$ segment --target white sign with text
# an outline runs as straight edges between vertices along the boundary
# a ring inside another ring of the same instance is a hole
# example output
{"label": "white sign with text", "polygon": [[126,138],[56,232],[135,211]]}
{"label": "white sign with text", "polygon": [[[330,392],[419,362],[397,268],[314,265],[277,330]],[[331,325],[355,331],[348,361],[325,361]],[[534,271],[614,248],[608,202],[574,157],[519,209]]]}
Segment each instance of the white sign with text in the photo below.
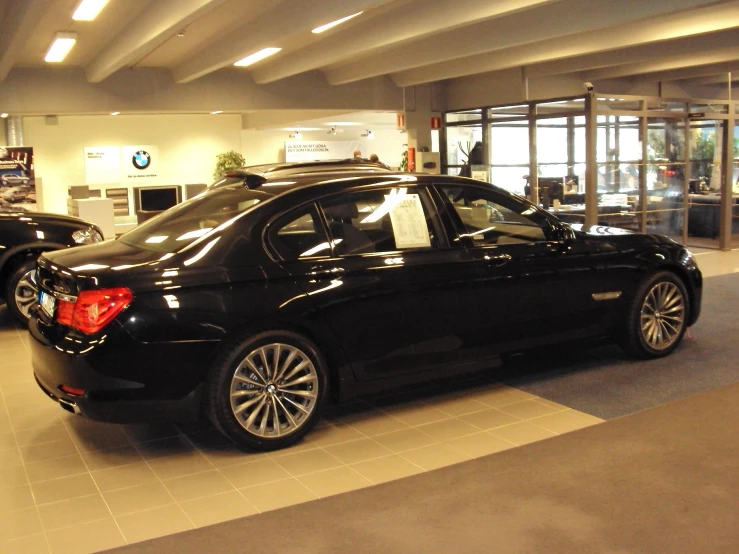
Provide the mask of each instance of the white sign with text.
{"label": "white sign with text", "polygon": [[[287,141],[284,143],[285,149],[285,161],[290,162],[313,161],[343,159],[352,158],[355,149],[361,149],[361,143],[358,141]],[[362,151],[363,158],[369,155]]]}
{"label": "white sign with text", "polygon": [[97,185],[104,184],[119,183],[121,178],[121,151],[120,147],[114,146],[101,146],[99,147],[84,147],[85,179],[85,185]]}
{"label": "white sign with text", "polygon": [[121,182],[128,183],[152,183],[158,181],[159,155],[159,151],[157,146],[147,145],[140,145],[136,146],[122,146],[121,167],[122,167],[121,178]]}

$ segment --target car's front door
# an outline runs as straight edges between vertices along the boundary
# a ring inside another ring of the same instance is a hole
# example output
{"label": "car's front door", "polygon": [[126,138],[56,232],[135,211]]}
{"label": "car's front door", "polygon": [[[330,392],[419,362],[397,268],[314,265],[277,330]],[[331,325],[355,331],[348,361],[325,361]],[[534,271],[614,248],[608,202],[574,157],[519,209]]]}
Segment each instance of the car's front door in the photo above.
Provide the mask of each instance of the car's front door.
{"label": "car's front door", "polygon": [[[449,245],[428,192],[421,186],[379,187],[342,193],[318,201],[323,219],[330,233],[329,242],[323,245],[326,257],[282,262],[283,266],[290,272],[310,299],[317,313],[324,317],[344,350],[358,380],[389,378],[405,374],[455,368],[470,361],[463,350],[463,342],[458,334],[458,292],[464,274],[457,269],[469,261],[469,254],[462,248]],[[474,363],[486,363],[478,358]]]}
{"label": "car's front door", "polygon": [[467,342],[500,351],[531,347],[588,335],[591,331],[589,323],[585,320],[593,301],[591,294],[604,286],[598,282],[603,275],[604,266],[579,242],[564,240],[556,223],[530,204],[502,191],[482,185],[446,183],[441,178],[437,183],[438,199],[454,209],[449,210],[458,239],[467,249],[472,257],[465,272],[471,277],[458,293],[464,296],[468,316],[465,334]]}

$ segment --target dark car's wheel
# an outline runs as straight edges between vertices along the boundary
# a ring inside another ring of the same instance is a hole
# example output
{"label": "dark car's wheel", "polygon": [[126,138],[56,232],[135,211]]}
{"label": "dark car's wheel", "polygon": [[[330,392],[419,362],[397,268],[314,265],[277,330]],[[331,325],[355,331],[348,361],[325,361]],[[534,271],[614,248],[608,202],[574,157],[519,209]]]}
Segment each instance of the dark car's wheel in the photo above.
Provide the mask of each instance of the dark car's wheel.
{"label": "dark car's wheel", "polygon": [[629,314],[624,347],[633,354],[642,357],[660,357],[671,353],[680,343],[685,333],[689,307],[689,299],[685,286],[678,276],[668,271],[661,271],[650,276],[640,287],[634,298]]}
{"label": "dark car's wheel", "polygon": [[317,347],[307,339],[295,333],[282,331],[270,331],[244,339],[228,349],[216,360],[209,376],[206,406],[209,417],[220,431],[239,444],[252,450],[265,451],[283,448],[299,441],[317,423],[327,392],[326,364]]}
{"label": "dark car's wheel", "polygon": [[6,284],[5,298],[8,309],[15,318],[24,325],[26,325],[30,316],[30,310],[37,301],[38,288],[36,282],[36,259],[28,259],[12,272]]}

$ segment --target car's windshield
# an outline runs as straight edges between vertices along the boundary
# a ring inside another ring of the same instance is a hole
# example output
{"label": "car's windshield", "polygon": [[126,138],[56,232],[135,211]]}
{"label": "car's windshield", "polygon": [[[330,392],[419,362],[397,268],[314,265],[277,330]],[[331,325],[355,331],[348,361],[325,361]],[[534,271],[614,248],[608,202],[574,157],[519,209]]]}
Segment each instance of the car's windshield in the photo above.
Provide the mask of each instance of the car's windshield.
{"label": "car's windshield", "polygon": [[271,194],[242,187],[228,187],[217,189],[200,195],[174,207],[151,219],[122,236],[119,240],[128,245],[159,252],[176,252],[213,229],[262,201],[271,198]]}

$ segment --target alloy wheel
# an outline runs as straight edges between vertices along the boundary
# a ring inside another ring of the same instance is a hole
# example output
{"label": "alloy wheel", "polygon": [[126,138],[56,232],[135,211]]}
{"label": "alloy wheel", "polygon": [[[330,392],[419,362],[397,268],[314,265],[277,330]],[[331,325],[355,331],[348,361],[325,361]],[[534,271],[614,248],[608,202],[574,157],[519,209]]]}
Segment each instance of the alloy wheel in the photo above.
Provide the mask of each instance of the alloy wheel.
{"label": "alloy wheel", "polygon": [[230,388],[230,403],[232,412],[239,424],[250,434],[263,438],[275,438],[288,436],[296,432],[306,423],[316,407],[318,398],[318,375],[313,362],[307,354],[295,346],[282,343],[271,343],[259,347],[252,351],[243,359],[234,372]]}
{"label": "alloy wheel", "polygon": [[648,292],[643,303],[640,316],[640,327],[643,340],[651,348],[658,351],[665,350],[674,344],[680,338],[685,322],[685,299],[681,290],[676,284],[668,281],[662,281],[655,284]]}
{"label": "alloy wheel", "polygon": [[34,269],[24,273],[17,283],[14,293],[14,297],[17,308],[26,319],[30,318],[30,311],[33,305],[37,302],[38,288],[36,281],[36,270]]}

